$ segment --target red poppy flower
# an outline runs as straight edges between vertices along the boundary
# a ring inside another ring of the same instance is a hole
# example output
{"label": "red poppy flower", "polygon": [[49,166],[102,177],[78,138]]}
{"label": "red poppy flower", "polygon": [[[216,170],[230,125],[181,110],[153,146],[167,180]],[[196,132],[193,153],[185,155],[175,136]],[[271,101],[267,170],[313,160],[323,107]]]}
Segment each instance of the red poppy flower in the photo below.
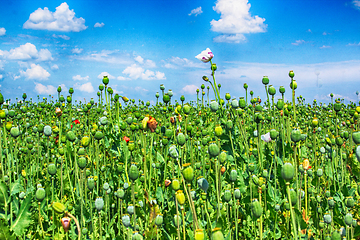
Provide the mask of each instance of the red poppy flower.
{"label": "red poppy flower", "polygon": [[75,124],[80,124],[79,120],[77,119],[75,120],[74,121]]}
{"label": "red poppy flower", "polygon": [[128,143],[130,139],[129,137],[125,136],[124,135],[123,140],[125,140],[127,144]]}

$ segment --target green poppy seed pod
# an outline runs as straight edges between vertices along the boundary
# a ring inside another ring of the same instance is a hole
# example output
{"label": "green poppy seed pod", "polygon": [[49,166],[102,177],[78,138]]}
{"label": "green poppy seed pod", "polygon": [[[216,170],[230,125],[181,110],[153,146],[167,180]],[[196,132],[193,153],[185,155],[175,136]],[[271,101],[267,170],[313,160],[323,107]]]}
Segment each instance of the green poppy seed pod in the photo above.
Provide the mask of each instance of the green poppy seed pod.
{"label": "green poppy seed pod", "polygon": [[201,89],[205,89],[205,85],[203,83],[201,86]]}
{"label": "green poppy seed pod", "polygon": [[334,230],[331,235],[331,240],[339,240],[343,239],[341,238],[341,234],[338,232],[340,231]]}
{"label": "green poppy seed pod", "polygon": [[262,79],[262,83],[265,85],[267,85],[269,82],[269,78],[266,76],[265,75]]}
{"label": "green poppy seed pod", "polygon": [[210,104],[210,109],[212,112],[216,112],[219,108],[219,105],[217,101],[212,100]]}
{"label": "green poppy seed pod", "polygon": [[290,70],[289,73],[289,77],[292,78],[294,77],[294,73],[293,70]]}
{"label": "green poppy seed pod", "polygon": [[85,169],[86,167],[87,161],[85,157],[79,157],[77,160],[78,165],[81,170]]}
{"label": "green poppy seed pod", "polygon": [[131,215],[133,215],[135,213],[135,209],[133,205],[129,205],[127,208],[127,213]]}
{"label": "green poppy seed pod", "polygon": [[254,218],[257,219],[262,215],[263,211],[263,209],[260,203],[257,199],[254,199],[251,204],[251,211]]}
{"label": "green poppy seed pod", "polygon": [[185,200],[185,196],[182,190],[178,190],[176,193],[176,198],[178,202],[180,205],[184,205],[186,198]]}
{"label": "green poppy seed pod", "polygon": [[170,97],[170,99],[173,95],[173,93],[171,89],[168,90],[168,94]]}
{"label": "green poppy seed pod", "polygon": [[159,98],[160,95],[159,92],[156,92],[155,97],[158,98]]}
{"label": "green poppy seed pod", "polygon": [[126,214],[122,216],[122,222],[125,227],[129,227],[130,225],[130,216]]}
{"label": "green poppy seed pod", "polygon": [[108,87],[107,91],[109,94],[113,94],[113,91],[111,87]]}
{"label": "green poppy seed pod", "polygon": [[95,207],[99,212],[103,209],[104,205],[104,201],[103,198],[99,197],[97,197],[95,201]]}
{"label": "green poppy seed pod", "polygon": [[194,170],[192,166],[191,167],[191,163],[187,163],[183,165],[183,169],[182,172],[184,178],[187,183],[191,183],[194,178]]}
{"label": "green poppy seed pod", "polygon": [[354,207],[355,203],[355,201],[353,197],[351,196],[347,197],[345,199],[345,206],[349,208],[350,208]]}
{"label": "green poppy seed pod", "polygon": [[297,193],[292,187],[290,190],[290,194],[291,202],[292,206],[295,206],[297,202],[298,198]]}
{"label": "green poppy seed pod", "polygon": [[246,83],[244,83],[243,86],[245,90],[248,89],[248,84]]}
{"label": "green poppy seed pod", "polygon": [[320,177],[323,175],[323,171],[320,167],[317,171],[317,176]]}
{"label": "green poppy seed pod", "polygon": [[232,169],[230,172],[229,177],[230,182],[236,182],[237,180],[238,173],[237,173],[236,169]]}
{"label": "green poppy seed pod", "polygon": [[244,98],[245,97],[240,97],[239,102],[239,106],[242,110],[243,109],[246,107],[246,102]]}
{"label": "green poppy seed pod", "polygon": [[181,146],[183,146],[186,142],[186,138],[184,134],[183,133],[179,133],[177,136],[177,143]]}
{"label": "green poppy seed pod", "polygon": [[351,226],[352,224],[353,218],[351,213],[347,213],[344,218],[345,222],[346,225]]}
{"label": "green poppy seed pod", "polygon": [[271,129],[270,132],[270,137],[273,141],[274,140],[278,137],[279,133],[277,130],[273,129]]}
{"label": "green poppy seed pod", "polygon": [[20,132],[19,127],[11,127],[10,132],[10,133],[13,138],[18,138],[16,137],[20,136]]}
{"label": "green poppy seed pod", "polygon": [[25,93],[23,93],[22,97],[25,102],[26,97],[27,99],[27,94]]}
{"label": "green poppy seed pod", "polygon": [[352,134],[352,138],[355,144],[360,144],[360,131],[356,131],[358,132],[353,132]]}
{"label": "green poppy seed pod", "polygon": [[183,103],[185,100],[185,98],[183,94],[180,98],[180,99]]}
{"label": "green poppy seed pod", "polygon": [[74,93],[74,89],[71,87],[69,90],[69,94],[73,94]]}
{"label": "green poppy seed pod", "polygon": [[256,167],[254,163],[252,162],[248,164],[248,170],[251,172],[249,173],[253,173],[255,171]]}
{"label": "green poppy seed pod", "polygon": [[45,189],[41,187],[39,188],[38,188],[35,194],[35,196],[38,202],[39,202],[43,201],[46,195]]}
{"label": "green poppy seed pod", "polygon": [[293,89],[294,87],[294,90],[297,89],[297,82],[294,80],[292,80],[290,84],[290,88]]}
{"label": "green poppy seed pod", "polygon": [[94,136],[95,139],[97,140],[101,140],[104,136],[104,134],[100,131],[96,131],[96,132]]}
{"label": "green poppy seed pod", "polygon": [[179,190],[180,188],[180,181],[177,179],[173,179],[172,183],[171,181],[172,188],[175,192]]}
{"label": "green poppy seed pod", "polygon": [[164,94],[163,98],[163,102],[166,103],[168,103],[170,101],[170,97],[167,92],[166,94]]}
{"label": "green poppy seed pod", "polygon": [[286,162],[282,167],[281,171],[281,175],[284,180],[288,182],[292,180],[295,174],[295,170],[293,165],[290,162]]}
{"label": "green poppy seed pod", "polygon": [[225,190],[224,193],[224,197],[223,195],[224,199],[225,202],[230,202],[230,201],[232,197],[231,191],[229,190]]}
{"label": "green poppy seed pod", "polygon": [[124,189],[118,189],[117,192],[116,196],[121,199],[124,199],[125,195],[125,193]]}
{"label": "green poppy seed pod", "polygon": [[49,163],[48,168],[47,166],[48,173],[52,176],[56,174],[57,169],[55,164],[53,163]]}
{"label": "green poppy seed pod", "polygon": [[4,98],[1,92],[0,93],[0,107],[4,102]]}
{"label": "green poppy seed pod", "polygon": [[225,95],[225,99],[229,101],[231,98],[231,97],[230,93],[226,93]]}
{"label": "green poppy seed pod", "polygon": [[237,109],[239,106],[239,101],[237,99],[233,99],[231,102],[231,107],[235,109]]}
{"label": "green poppy seed pod", "polygon": [[68,131],[66,135],[67,140],[71,141],[69,142],[74,142],[76,140],[76,136],[74,132],[72,131]]}
{"label": "green poppy seed pod", "polygon": [[191,108],[187,103],[185,106],[184,104],[183,110],[184,114],[188,115],[190,112]]}
{"label": "green poppy seed pod", "polygon": [[210,156],[210,157],[214,157],[214,158],[218,156],[220,154],[220,150],[219,146],[216,143],[212,142],[214,143],[210,143],[208,148],[208,152]]}
{"label": "green poppy seed pod", "polygon": [[62,90],[61,86],[58,86],[57,91],[59,94]]}
{"label": "green poppy seed pod", "polygon": [[205,238],[205,234],[203,230],[204,229],[197,229],[195,230],[195,234],[194,236],[195,240],[204,240]]}
{"label": "green poppy seed pod", "polygon": [[65,102],[65,99],[63,95],[61,95],[59,99],[59,100],[61,103]]}
{"label": "green poppy seed pod", "polygon": [[91,140],[90,137],[86,136],[84,136],[81,140],[81,146],[86,147],[89,145],[91,141],[89,140]]}
{"label": "green poppy seed pod", "polygon": [[354,219],[352,221],[352,227],[354,227],[354,229],[357,225],[357,221],[358,220]]}
{"label": "green poppy seed pod", "polygon": [[221,230],[221,228],[217,228],[219,227],[215,228],[212,231],[212,238],[210,239],[215,240],[223,240],[225,239],[223,234]]}
{"label": "green poppy seed pod", "polygon": [[202,177],[197,180],[197,181],[199,188],[201,188],[204,192],[208,192],[207,191],[209,187],[209,185],[208,181],[204,178]]}
{"label": "green poppy seed pod", "polygon": [[218,157],[219,162],[222,164],[224,164],[227,159],[227,155],[226,151],[221,151],[221,152]]}
{"label": "green poppy seed pod", "polygon": [[276,94],[276,90],[274,86],[273,85],[269,85],[268,89],[268,93],[272,96],[274,96]]}
{"label": "green poppy seed pod", "polygon": [[218,138],[219,137],[223,134],[223,130],[221,126],[219,125],[218,124],[215,128],[215,134]]}
{"label": "green poppy seed pod", "polygon": [[181,226],[182,224],[182,217],[179,215],[174,215],[173,222],[174,220],[174,225],[177,226]]}
{"label": "green poppy seed pod", "polygon": [[109,82],[109,80],[108,76],[103,76],[103,80],[102,81],[105,86],[107,86]]}
{"label": "green poppy seed pod", "polygon": [[53,209],[56,213],[61,214],[66,210],[66,206],[63,203],[59,202],[54,202],[53,201],[52,206]]}
{"label": "green poppy seed pod", "polygon": [[174,158],[175,159],[179,157],[179,153],[178,150],[175,145],[171,145],[169,148],[169,153],[170,157]]}
{"label": "green poppy seed pod", "polygon": [[155,223],[157,226],[161,226],[163,223],[163,215],[162,214],[158,214],[155,218]]}
{"label": "green poppy seed pod", "polygon": [[95,180],[91,177],[90,176],[87,180],[87,186],[90,191],[92,191],[94,189],[95,185]]}
{"label": "green poppy seed pod", "polygon": [[298,129],[293,129],[290,135],[292,141],[295,142],[295,143],[300,141],[302,137],[301,134],[300,130]]}
{"label": "green poppy seed pod", "polygon": [[235,199],[239,200],[241,197],[241,190],[240,192],[239,188],[235,188],[234,193],[234,195]]}
{"label": "green poppy seed pod", "polygon": [[161,91],[165,90],[165,88],[164,84],[161,84],[160,86],[160,90],[163,90]]}
{"label": "green poppy seed pod", "polygon": [[70,104],[72,101],[72,97],[71,96],[67,96],[66,101]]}
{"label": "green poppy seed pod", "polygon": [[328,201],[328,205],[330,209],[334,208],[335,204],[335,202],[333,198],[331,197],[329,197],[327,203]]}
{"label": "green poppy seed pod", "polygon": [[139,176],[139,171],[138,167],[134,164],[133,163],[130,167],[129,172],[129,178],[133,181],[135,181]]}
{"label": "green poppy seed pod", "polygon": [[330,224],[332,220],[331,215],[329,213],[325,213],[323,217],[323,219],[326,224]]}

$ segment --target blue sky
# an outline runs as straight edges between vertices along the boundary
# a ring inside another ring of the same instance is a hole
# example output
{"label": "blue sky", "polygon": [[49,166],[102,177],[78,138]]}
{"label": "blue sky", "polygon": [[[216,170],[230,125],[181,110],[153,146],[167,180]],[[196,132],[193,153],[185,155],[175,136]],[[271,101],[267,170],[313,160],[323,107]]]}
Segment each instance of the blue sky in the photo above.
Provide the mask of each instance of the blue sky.
{"label": "blue sky", "polygon": [[[71,86],[75,89],[75,100],[97,100],[97,91],[103,75],[108,75],[110,79],[109,86],[122,96],[154,102],[161,83],[174,92],[173,100],[185,95],[187,101],[196,100],[196,90],[203,82],[202,75],[210,76],[210,64],[199,61],[194,57],[207,48],[211,49],[214,55],[213,62],[217,64],[216,81],[222,85],[221,92],[222,97],[228,92],[234,97],[246,96],[242,84],[247,83],[255,95],[264,99],[266,95],[261,80],[264,75],[268,76],[272,85],[277,89],[282,85],[286,87],[286,98],[291,99],[289,70],[293,70],[298,84],[297,95],[301,95],[310,103],[314,98],[323,102],[330,102],[329,92],[348,101],[359,101],[356,91],[360,90],[360,0],[322,0],[314,1],[294,0],[286,2],[278,0],[271,1],[259,0],[175,1],[156,0],[148,1],[40,1],[2,1],[0,11],[0,89],[6,100],[20,98],[25,91],[30,98],[57,96],[56,88],[61,85],[63,89],[62,94],[66,97]],[[211,91],[210,98],[215,99]]]}

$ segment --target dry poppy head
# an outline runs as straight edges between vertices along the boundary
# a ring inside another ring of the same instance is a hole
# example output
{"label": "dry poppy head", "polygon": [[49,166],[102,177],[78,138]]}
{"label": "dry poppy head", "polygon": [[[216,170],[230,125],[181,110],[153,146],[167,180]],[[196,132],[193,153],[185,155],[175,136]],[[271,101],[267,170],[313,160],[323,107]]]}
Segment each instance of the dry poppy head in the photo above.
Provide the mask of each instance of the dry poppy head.
{"label": "dry poppy head", "polygon": [[70,223],[71,219],[68,217],[64,217],[61,219],[61,223],[65,232],[66,232],[68,231],[70,227]]}
{"label": "dry poppy head", "polygon": [[171,184],[171,180],[166,179],[165,182],[165,186],[167,187]]}
{"label": "dry poppy head", "polygon": [[175,124],[176,120],[175,117],[172,116],[170,119],[170,122],[173,124]]}
{"label": "dry poppy head", "polygon": [[147,123],[148,128],[152,131],[150,132],[154,132],[156,130],[158,122],[157,123],[156,119],[151,116],[149,116],[149,119]]}

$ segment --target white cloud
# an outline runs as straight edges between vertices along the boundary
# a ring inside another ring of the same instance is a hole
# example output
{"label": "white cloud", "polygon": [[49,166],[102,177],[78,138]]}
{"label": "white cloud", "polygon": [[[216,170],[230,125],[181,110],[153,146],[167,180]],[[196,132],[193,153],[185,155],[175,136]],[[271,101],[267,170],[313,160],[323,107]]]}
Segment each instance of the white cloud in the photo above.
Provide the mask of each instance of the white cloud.
{"label": "white cloud", "polygon": [[81,77],[81,75],[75,75],[77,76],[73,76],[72,79],[76,81],[88,81],[89,80],[89,76]]}
{"label": "white cloud", "polygon": [[127,67],[122,73],[129,75],[129,78],[133,79],[152,80],[159,80],[166,79],[165,74],[161,72],[157,71],[158,72],[154,72],[150,70],[146,70],[136,64],[132,64],[132,65]]}
{"label": "white cloud", "polygon": [[74,88],[79,90],[83,92],[91,93],[95,91],[93,87],[91,82],[87,82],[89,83],[82,84],[76,83],[74,87]]}
{"label": "white cloud", "polygon": [[360,42],[358,43],[350,43],[345,46],[360,46]]}
{"label": "white cloud", "polygon": [[135,60],[136,61],[140,63],[141,64],[143,64],[144,60],[141,56],[138,56],[134,58]]}
{"label": "white cloud", "polygon": [[118,76],[117,79],[118,80],[122,81],[127,80],[131,80],[131,79],[126,77],[120,76]]}
{"label": "white cloud", "polygon": [[44,80],[48,80],[49,76],[50,78],[50,73],[49,73],[43,68],[39,65],[35,64],[31,64],[31,68],[27,69],[25,72],[21,70],[20,73],[20,75],[26,77],[26,79]]}
{"label": "white cloud", "polygon": [[58,70],[59,68],[57,64],[53,64],[55,65],[51,66],[51,69],[54,70]]}
{"label": "white cloud", "polygon": [[75,59],[92,61],[109,63],[116,64],[122,64],[127,65],[132,63],[133,61],[129,54],[120,53],[117,51],[103,50],[99,53],[95,52],[85,56],[75,56]]}
{"label": "white cloud", "polygon": [[182,92],[190,94],[196,94],[196,90],[200,88],[199,87],[195,85],[186,85],[186,86],[182,88]]}
{"label": "white cloud", "polygon": [[0,57],[6,58],[12,60],[29,60],[34,59],[40,61],[42,61],[53,60],[51,52],[47,49],[40,49],[40,51],[37,50],[35,45],[34,45],[30,43],[25,43],[27,44],[22,45],[19,47],[12,49],[9,51],[1,51],[0,49]]}
{"label": "white cloud", "polygon": [[69,40],[71,38],[69,36],[63,35],[59,35],[53,34],[52,36],[55,38],[61,38],[65,40]]}
{"label": "white cloud", "polygon": [[72,53],[79,54],[84,50],[80,48],[81,49],[77,48],[73,48],[75,49],[72,49]]}
{"label": "white cloud", "polygon": [[293,43],[290,44],[295,45],[297,46],[301,44],[306,43],[305,40],[297,40]]}
{"label": "white cloud", "polygon": [[44,30],[56,31],[71,32],[78,32],[86,29],[85,23],[85,19],[81,18],[76,18],[74,10],[70,10],[68,4],[65,2],[60,5],[61,6],[56,7],[56,11],[54,12],[49,11],[47,7],[43,9],[39,8],[32,13],[30,15],[29,19],[24,23],[23,28],[27,29]]}
{"label": "white cloud", "polygon": [[193,15],[197,16],[198,15],[202,13],[203,13],[202,8],[201,6],[197,8],[192,10],[191,11],[188,15],[190,16]]}
{"label": "white cloud", "polygon": [[97,27],[101,28],[102,27],[106,24],[102,23],[96,22],[98,23],[95,23],[94,27],[96,28]]}
{"label": "white cloud", "polygon": [[243,34],[223,34],[214,38],[214,42],[218,42],[235,43],[246,42],[247,39],[246,38]]}
{"label": "white cloud", "polygon": [[173,58],[167,59],[166,61],[162,61],[166,64],[162,65],[166,68],[170,68],[175,69],[182,67],[187,68],[207,68],[207,66],[201,62],[194,62],[186,58],[175,57],[171,57]]}
{"label": "white cloud", "polygon": [[353,0],[352,2],[355,8],[359,9],[360,11],[360,0]]}
{"label": "white cloud", "polygon": [[51,85],[45,85],[47,86],[40,84],[42,83],[36,83],[35,81],[35,91],[40,94],[55,94],[57,92],[57,88]]}
{"label": "white cloud", "polygon": [[0,80],[4,77],[2,76],[4,75],[0,74]]}
{"label": "white cloud", "polygon": [[4,28],[0,28],[0,36],[2,36],[6,34],[6,29]]}
{"label": "white cloud", "polygon": [[113,76],[107,72],[103,72],[101,73],[96,77],[99,79],[103,79],[104,76],[106,76],[110,79],[114,79],[117,78]]}
{"label": "white cloud", "polygon": [[268,25],[264,24],[265,19],[258,16],[251,16],[249,11],[251,6],[248,0],[218,0],[213,8],[216,12],[221,14],[220,20],[214,20],[214,19],[210,22],[212,31],[224,34],[217,37],[214,40],[218,42],[230,42],[237,43],[244,42],[246,39],[243,34],[265,32]]}
{"label": "white cloud", "polygon": [[322,45],[324,46],[320,47],[320,49],[331,48],[331,46]]}
{"label": "white cloud", "polygon": [[156,66],[155,62],[151,60],[146,60],[144,66],[148,68],[155,68]]}

